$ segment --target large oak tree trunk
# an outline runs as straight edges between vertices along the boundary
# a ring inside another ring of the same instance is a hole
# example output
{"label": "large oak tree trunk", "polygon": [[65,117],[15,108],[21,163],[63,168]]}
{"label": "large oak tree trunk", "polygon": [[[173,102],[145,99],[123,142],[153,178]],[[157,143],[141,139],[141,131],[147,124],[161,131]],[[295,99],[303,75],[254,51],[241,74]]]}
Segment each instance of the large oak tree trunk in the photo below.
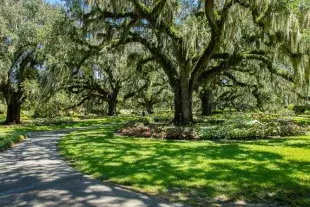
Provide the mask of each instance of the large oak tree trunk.
{"label": "large oak tree trunk", "polygon": [[112,116],[116,115],[117,101],[116,99],[111,99],[113,100],[109,100],[108,103],[108,116]]}
{"label": "large oak tree trunk", "polygon": [[117,88],[111,93],[110,93],[108,101],[108,116],[115,116],[117,113],[117,101],[118,103],[117,99],[119,91],[119,88]]}
{"label": "large oak tree trunk", "polygon": [[257,108],[262,111],[264,110],[263,107],[263,101],[259,92],[257,88],[256,88],[252,91],[252,95],[256,98],[257,102]]}
{"label": "large oak tree trunk", "polygon": [[15,123],[17,124],[21,122],[20,117],[21,111],[21,107],[25,99],[24,94],[25,94],[24,85],[25,78],[25,73],[26,67],[33,68],[36,63],[36,62],[33,55],[35,51],[28,50],[24,51],[20,57],[21,59],[19,63],[17,68],[13,67],[8,71],[8,79],[7,83],[2,90],[3,93],[6,101],[7,107],[7,112],[5,124],[10,124]]}
{"label": "large oak tree trunk", "polygon": [[213,94],[211,90],[208,89],[206,90],[201,91],[200,95],[202,111],[202,115],[210,115],[212,114],[213,106],[214,102],[213,104],[214,99]]}
{"label": "large oak tree trunk", "polygon": [[8,89],[5,94],[5,96],[7,107],[7,112],[6,117],[5,124],[11,124],[15,123],[17,124],[21,123],[20,116],[21,112],[22,98],[21,100],[22,92],[19,93],[15,92],[10,92]]}
{"label": "large oak tree trunk", "polygon": [[146,104],[146,110],[148,113],[149,114],[153,114],[154,113],[153,108],[153,103],[149,102]]}
{"label": "large oak tree trunk", "polygon": [[10,124],[14,123],[18,124],[22,122],[20,120],[21,108],[21,104],[19,103],[12,103],[8,105],[7,106],[7,114],[5,124]]}
{"label": "large oak tree trunk", "polygon": [[177,125],[185,125],[189,124],[193,122],[192,105],[192,92],[188,81],[181,81],[179,84],[174,87],[174,123]]}

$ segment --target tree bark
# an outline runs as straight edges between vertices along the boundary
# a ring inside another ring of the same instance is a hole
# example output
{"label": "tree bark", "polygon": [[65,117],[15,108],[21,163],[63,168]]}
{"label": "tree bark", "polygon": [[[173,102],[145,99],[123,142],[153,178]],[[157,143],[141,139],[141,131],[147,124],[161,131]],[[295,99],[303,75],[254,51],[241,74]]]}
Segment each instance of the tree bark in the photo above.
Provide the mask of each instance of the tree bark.
{"label": "tree bark", "polygon": [[6,119],[4,123],[5,124],[12,124],[16,123],[17,124],[21,123],[20,116],[21,112],[22,98],[21,98],[23,93],[21,90],[18,92],[12,92],[9,87],[7,89],[4,94],[7,106],[7,110]]}
{"label": "tree bark", "polygon": [[263,107],[263,99],[262,101],[261,96],[257,88],[256,88],[252,91],[252,95],[256,98],[257,102],[256,106],[257,106],[258,109],[262,111],[264,110]]}
{"label": "tree bark", "polygon": [[190,87],[189,82],[185,83],[183,81],[183,85],[180,81],[179,84],[174,87],[174,124],[177,125],[187,125],[192,123],[193,121],[192,108],[192,92]]}
{"label": "tree bark", "polygon": [[114,98],[108,101],[108,116],[112,116],[116,115],[117,102],[116,97],[114,100]]}
{"label": "tree bark", "polygon": [[17,124],[21,123],[20,119],[21,109],[21,104],[19,103],[12,103],[7,105],[7,114],[5,124],[15,124],[13,123]]}
{"label": "tree bark", "polygon": [[212,114],[213,107],[213,103],[214,99],[213,94],[211,90],[208,89],[206,90],[201,91],[200,95],[202,111],[202,115],[207,116]]}
{"label": "tree bark", "polygon": [[149,114],[154,114],[153,107],[153,103],[149,102],[146,104],[146,110],[148,113]]}
{"label": "tree bark", "polygon": [[119,91],[119,89],[121,88],[117,87],[108,95],[108,116],[115,116],[117,113],[117,101],[118,103],[117,99]]}

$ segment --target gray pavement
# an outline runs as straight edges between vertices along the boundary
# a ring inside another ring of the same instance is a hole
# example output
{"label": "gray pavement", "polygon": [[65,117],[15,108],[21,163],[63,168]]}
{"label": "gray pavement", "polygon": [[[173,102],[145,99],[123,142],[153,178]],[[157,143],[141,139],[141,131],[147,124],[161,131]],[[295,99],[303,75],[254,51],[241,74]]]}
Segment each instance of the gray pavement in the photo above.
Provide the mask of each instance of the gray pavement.
{"label": "gray pavement", "polygon": [[37,132],[29,134],[28,139],[10,149],[0,153],[0,207],[9,206],[86,206],[129,207],[160,206],[158,207],[179,206],[184,206],[181,204],[173,204],[160,199],[154,198],[122,188],[116,185],[104,183],[98,180],[93,179],[80,173],[71,167],[64,161],[62,160],[57,151],[57,141],[70,130],[61,130],[50,132]]}

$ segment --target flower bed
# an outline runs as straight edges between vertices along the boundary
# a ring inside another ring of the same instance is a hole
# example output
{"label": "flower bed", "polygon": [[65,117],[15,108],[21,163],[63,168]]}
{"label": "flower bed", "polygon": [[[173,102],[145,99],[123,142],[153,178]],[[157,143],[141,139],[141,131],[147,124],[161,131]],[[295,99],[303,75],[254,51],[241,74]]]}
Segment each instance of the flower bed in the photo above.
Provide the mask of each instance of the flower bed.
{"label": "flower bed", "polygon": [[120,131],[121,134],[127,136],[145,137],[149,138],[150,137],[162,139],[166,139],[185,140],[195,140],[199,139],[199,136],[197,132],[191,127],[187,127],[165,126],[160,126],[150,125],[146,126],[145,124],[136,122],[136,123],[132,125],[126,124],[125,128],[122,128]]}
{"label": "flower bed", "polygon": [[124,128],[120,130],[121,134],[126,136],[145,137],[149,138],[150,137],[162,139],[189,140],[209,139],[210,140],[222,139],[243,140],[257,139],[275,137],[279,137],[295,135],[301,135],[307,133],[307,126],[303,126],[294,122],[293,120],[285,119],[262,119],[258,120],[251,117],[244,117],[240,116],[229,120],[220,119],[212,120],[208,120],[207,122],[194,126],[181,127],[170,125],[160,125],[153,123],[147,119],[134,120],[126,123]]}

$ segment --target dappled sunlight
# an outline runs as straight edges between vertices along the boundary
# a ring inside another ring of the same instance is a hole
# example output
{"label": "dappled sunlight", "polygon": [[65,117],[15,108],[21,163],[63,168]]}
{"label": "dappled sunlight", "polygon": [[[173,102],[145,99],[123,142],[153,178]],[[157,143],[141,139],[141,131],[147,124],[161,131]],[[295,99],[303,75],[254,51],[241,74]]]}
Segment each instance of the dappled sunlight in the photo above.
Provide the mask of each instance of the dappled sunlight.
{"label": "dappled sunlight", "polygon": [[0,0],[0,206],[128,206],[132,207],[155,206],[310,206],[310,0]]}
{"label": "dappled sunlight", "polygon": [[[104,184],[97,180],[90,179],[70,167],[62,160],[57,152],[57,141],[72,129],[63,129],[63,130],[52,132],[35,132],[30,134],[29,139],[19,145],[0,154],[0,206],[21,206],[25,205],[30,206],[100,206],[104,205],[111,206],[161,206],[183,206],[178,204],[172,205],[168,204],[164,201],[151,199],[147,196],[130,191],[108,183]],[[87,153],[87,148],[84,147],[84,153]]]}
{"label": "dappled sunlight", "polygon": [[[201,203],[214,202],[216,197],[223,196],[233,200],[243,199],[255,202],[260,202],[264,199],[276,201],[284,204],[288,202],[305,202],[306,196],[310,191],[310,152],[308,148],[301,149],[292,145],[288,146],[284,142],[291,143],[298,139],[288,138],[274,144],[276,140],[222,143],[206,141],[190,142],[171,141],[142,138],[120,137],[113,134],[117,127],[109,127],[88,131],[90,136],[85,132],[77,132],[67,136],[60,142],[61,152],[70,159],[77,168],[100,179],[113,181],[124,185],[128,185],[135,189],[154,194],[165,195],[175,200],[184,200]],[[305,136],[297,142],[306,145],[310,144],[310,140]],[[288,196],[295,200],[287,200]]]}
{"label": "dappled sunlight", "polygon": [[[129,119],[130,117],[125,116],[123,117],[116,117],[107,119],[107,118],[81,120],[77,119],[75,121],[61,124],[54,124],[44,123],[43,125],[39,124],[35,124],[30,121],[26,122],[22,124],[12,125],[0,125],[0,152],[23,140],[23,137],[29,133],[37,131],[47,131],[63,129],[81,128],[90,127],[99,127],[103,125],[111,125],[109,124],[117,125],[124,121]],[[22,139],[18,138],[22,135]]]}
{"label": "dappled sunlight", "polygon": [[[254,145],[272,146],[288,147],[292,147],[298,149],[298,148],[303,149],[309,150],[310,148],[310,143],[309,145],[310,140],[310,136],[309,135],[305,135],[305,136],[292,137],[278,138],[267,140],[258,141],[254,142],[256,144]],[[243,143],[246,144],[248,143]]]}

